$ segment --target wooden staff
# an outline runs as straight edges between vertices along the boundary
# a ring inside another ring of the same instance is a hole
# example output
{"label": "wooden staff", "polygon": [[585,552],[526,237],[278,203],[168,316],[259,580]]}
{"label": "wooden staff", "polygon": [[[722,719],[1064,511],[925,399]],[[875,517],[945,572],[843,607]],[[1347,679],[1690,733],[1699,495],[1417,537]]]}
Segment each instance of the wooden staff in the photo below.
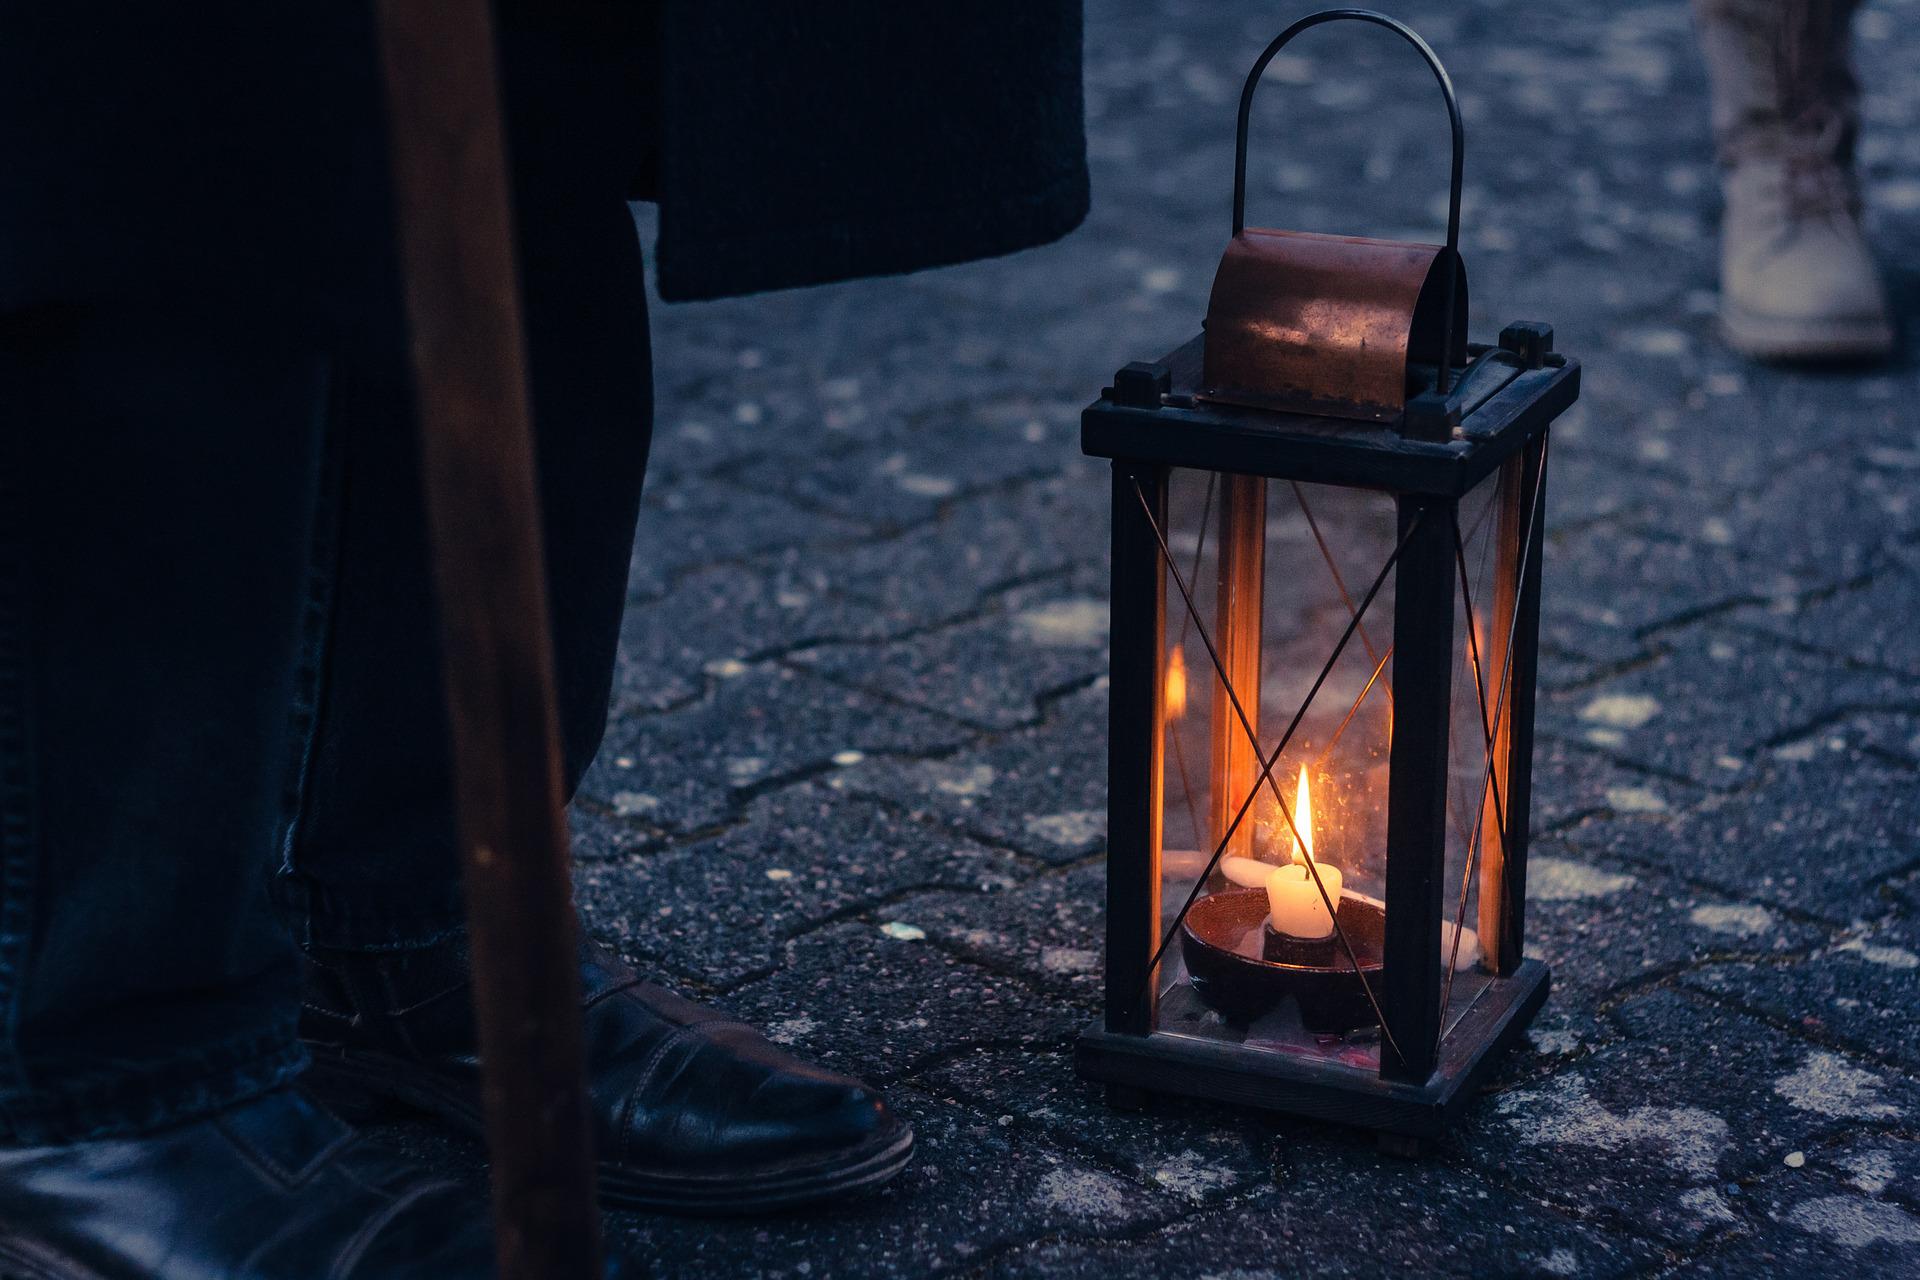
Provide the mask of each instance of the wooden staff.
{"label": "wooden staff", "polygon": [[585,1084],[576,942],[531,426],[502,126],[488,0],[377,0],[376,11],[388,101],[402,261],[424,464],[424,486],[441,626],[500,1273],[507,1280],[572,1280],[599,1274],[600,1242]]}

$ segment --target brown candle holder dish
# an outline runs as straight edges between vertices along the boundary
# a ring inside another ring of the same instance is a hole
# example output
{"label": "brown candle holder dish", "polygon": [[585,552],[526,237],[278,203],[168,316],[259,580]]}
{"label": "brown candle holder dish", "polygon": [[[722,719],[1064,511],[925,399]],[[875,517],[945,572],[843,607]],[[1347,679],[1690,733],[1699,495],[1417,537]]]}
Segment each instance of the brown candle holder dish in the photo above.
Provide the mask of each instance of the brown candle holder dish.
{"label": "brown candle holder dish", "polygon": [[1344,894],[1337,909],[1337,920],[1361,967],[1357,973],[1338,932],[1322,940],[1305,940],[1274,932],[1268,922],[1268,895],[1261,889],[1231,889],[1196,900],[1181,928],[1181,954],[1196,994],[1233,1023],[1251,1023],[1291,996],[1298,1001],[1303,1027],[1318,1033],[1343,1034],[1378,1023],[1366,987],[1382,990],[1385,913],[1380,903]]}

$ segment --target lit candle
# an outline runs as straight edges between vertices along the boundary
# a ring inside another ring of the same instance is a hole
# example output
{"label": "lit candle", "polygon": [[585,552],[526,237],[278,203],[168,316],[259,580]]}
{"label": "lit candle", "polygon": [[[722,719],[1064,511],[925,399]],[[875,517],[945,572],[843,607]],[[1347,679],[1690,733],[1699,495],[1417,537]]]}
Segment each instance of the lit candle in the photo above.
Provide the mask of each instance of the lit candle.
{"label": "lit candle", "polygon": [[[1276,932],[1306,939],[1322,939],[1334,932],[1333,918],[1326,905],[1327,900],[1338,904],[1342,886],[1342,874],[1338,868],[1317,861],[1314,865],[1320,877],[1318,886],[1304,864],[1292,864],[1274,870],[1267,883],[1272,927]],[[1324,886],[1326,901],[1320,895]]]}
{"label": "lit candle", "polygon": [[1272,871],[1267,882],[1271,924],[1276,932],[1306,939],[1323,939],[1334,932],[1334,919],[1328,905],[1339,906],[1343,877],[1340,869],[1315,858],[1313,816],[1309,784],[1304,766],[1299,775],[1293,812],[1293,862]]}

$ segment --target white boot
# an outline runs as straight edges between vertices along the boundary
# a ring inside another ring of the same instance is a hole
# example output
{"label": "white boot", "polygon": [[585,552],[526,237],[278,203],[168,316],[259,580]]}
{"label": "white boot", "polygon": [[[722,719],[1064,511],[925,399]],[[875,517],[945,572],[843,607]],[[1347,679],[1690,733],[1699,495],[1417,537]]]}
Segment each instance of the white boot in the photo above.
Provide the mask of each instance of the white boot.
{"label": "white boot", "polygon": [[1721,251],[1721,323],[1729,343],[1744,354],[1768,360],[1852,360],[1886,356],[1895,342],[1885,293],[1861,228],[1858,189],[1852,167],[1856,88],[1848,66],[1847,30],[1855,0],[1694,0],[1712,92],[1714,123],[1725,197]]}

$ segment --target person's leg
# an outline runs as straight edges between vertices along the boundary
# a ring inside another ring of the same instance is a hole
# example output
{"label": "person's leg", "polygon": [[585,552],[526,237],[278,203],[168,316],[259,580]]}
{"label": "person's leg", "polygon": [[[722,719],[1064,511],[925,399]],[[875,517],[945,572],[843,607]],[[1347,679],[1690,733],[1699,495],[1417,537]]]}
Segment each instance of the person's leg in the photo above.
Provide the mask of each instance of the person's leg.
{"label": "person's leg", "polygon": [[0,955],[0,1131],[14,1141],[50,1141],[137,1130],[218,1108],[291,1078],[304,1063],[296,1038],[298,955],[267,900],[274,848],[284,827],[298,708],[326,362],[311,352],[211,333],[181,333],[161,317],[17,316],[1,339],[1,516],[7,560],[0,583],[5,648],[0,660]]}
{"label": "person's leg", "polygon": [[[296,932],[311,946],[352,949],[409,948],[456,935],[463,928],[445,715],[411,392],[405,367],[398,361],[342,368],[333,422],[341,464],[340,533],[321,700],[308,767],[306,802],[276,890],[293,908]],[[521,45],[505,43],[507,86],[531,385],[567,792],[591,762],[602,735],[651,427],[651,373],[644,280],[637,233],[618,177],[594,146],[595,129],[580,122],[619,118],[613,101],[596,101],[589,75],[559,95],[521,64],[531,56]]]}
{"label": "person's leg", "polygon": [[1887,355],[1894,340],[1886,299],[1860,224],[1859,192],[1853,164],[1858,88],[1850,67],[1850,21],[1858,0],[1693,0],[1711,91],[1715,143],[1722,172],[1721,321],[1729,343],[1750,356],[1786,359],[1857,359]]}
{"label": "person's leg", "polygon": [[[309,774],[308,804],[281,884],[310,958],[303,1030],[315,1052],[314,1082],[339,1103],[395,1098],[477,1131],[480,1106],[467,951],[459,919],[453,815],[434,619],[403,378],[389,370],[350,379],[338,422],[348,445],[341,548],[326,685]],[[648,69],[625,58],[618,16],[599,42],[526,13],[506,24],[503,76],[515,177],[567,786],[569,793],[598,746],[607,708],[651,412],[644,287],[635,230],[623,197],[631,168],[609,159],[640,154]],[[699,1009],[642,980],[613,957],[588,946],[582,958],[590,1092],[604,1193],[626,1204],[693,1210],[775,1209],[877,1185],[906,1164],[913,1136],[863,1085],[790,1058],[746,1027]]]}
{"label": "person's leg", "polygon": [[48,313],[0,315],[0,840],[0,1273],[119,1280],[242,1274],[273,1280],[312,1276],[475,1277],[492,1272],[483,1203],[472,1190],[361,1143],[347,1125],[288,1083],[306,1064],[297,1036],[299,954],[268,899],[268,883],[292,808],[302,713],[310,701],[315,507],[329,362],[310,348],[210,329],[180,315]]}

